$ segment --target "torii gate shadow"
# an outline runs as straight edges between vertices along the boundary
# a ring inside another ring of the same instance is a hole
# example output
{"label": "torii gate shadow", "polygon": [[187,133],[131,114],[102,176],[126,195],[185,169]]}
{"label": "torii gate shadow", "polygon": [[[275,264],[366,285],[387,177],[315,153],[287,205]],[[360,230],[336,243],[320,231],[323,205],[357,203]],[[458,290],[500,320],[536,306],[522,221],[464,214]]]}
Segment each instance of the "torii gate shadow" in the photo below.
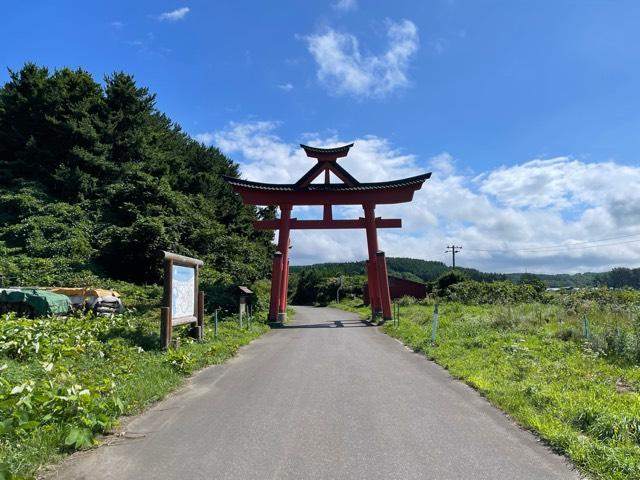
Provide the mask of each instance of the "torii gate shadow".
{"label": "torii gate shadow", "polygon": [[350,328],[371,327],[375,327],[376,325],[367,320],[333,320],[324,322],[309,324],[286,324],[281,326],[277,326],[276,328],[283,329],[297,329],[320,328]]}

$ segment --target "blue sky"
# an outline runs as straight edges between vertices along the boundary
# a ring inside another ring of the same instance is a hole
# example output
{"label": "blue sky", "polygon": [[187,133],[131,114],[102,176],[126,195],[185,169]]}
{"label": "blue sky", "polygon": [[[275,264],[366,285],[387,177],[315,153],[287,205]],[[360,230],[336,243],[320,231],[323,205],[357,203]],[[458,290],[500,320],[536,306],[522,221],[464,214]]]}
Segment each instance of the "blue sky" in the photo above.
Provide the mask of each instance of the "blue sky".
{"label": "blue sky", "polygon": [[[301,141],[331,144],[356,140],[351,159],[344,162],[365,182],[430,170],[435,174],[411,207],[387,207],[389,215],[404,215],[406,228],[401,232],[382,232],[380,241],[389,254],[443,260],[444,247],[449,241],[463,244],[460,263],[489,270],[569,271],[602,270],[616,265],[639,266],[640,251],[633,235],[640,232],[640,198],[632,184],[640,175],[638,156],[640,145],[640,1],[465,1],[461,0],[395,1],[334,0],[295,2],[201,1],[18,2],[5,7],[0,30],[0,65],[17,70],[26,60],[53,67],[84,67],[98,78],[115,71],[128,71],[158,96],[158,107],[198,140],[217,145],[242,165],[245,176],[259,180],[291,180],[311,165],[294,148]],[[294,261],[348,260],[365,256],[360,232],[298,232]],[[345,208],[342,215],[357,213]],[[3,69],[0,80],[9,78]]]}

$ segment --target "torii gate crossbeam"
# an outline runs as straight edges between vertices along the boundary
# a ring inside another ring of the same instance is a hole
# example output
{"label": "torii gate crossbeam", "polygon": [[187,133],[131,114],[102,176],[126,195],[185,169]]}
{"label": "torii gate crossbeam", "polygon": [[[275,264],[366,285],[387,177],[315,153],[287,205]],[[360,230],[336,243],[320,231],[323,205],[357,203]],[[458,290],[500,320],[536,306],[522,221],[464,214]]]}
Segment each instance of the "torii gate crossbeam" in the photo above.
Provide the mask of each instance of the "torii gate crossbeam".
{"label": "torii gate crossbeam", "polygon": [[[282,324],[286,317],[289,264],[288,256],[290,230],[295,229],[344,229],[365,228],[368,250],[367,272],[369,295],[373,316],[381,314],[384,320],[391,319],[391,307],[385,253],[378,250],[377,228],[401,228],[401,219],[384,219],[375,216],[375,207],[379,204],[405,203],[411,201],[414,194],[431,175],[430,173],[394,181],[373,183],[360,183],[337,163],[337,159],[346,156],[353,144],[335,148],[318,148],[301,145],[308,156],[316,159],[317,163],[294,184],[269,184],[249,181],[227,176],[223,177],[241,197],[245,204],[279,206],[281,214],[279,219],[254,221],[255,228],[261,230],[278,230],[278,245],[273,258],[271,296],[268,322],[275,325]],[[291,217],[292,208],[297,205],[320,205],[324,207],[322,220],[300,220]],[[361,204],[365,215],[354,220],[333,219],[332,210],[333,205],[354,205]],[[340,184],[330,183],[330,172],[334,174],[345,183]],[[324,184],[311,183],[324,172]]]}

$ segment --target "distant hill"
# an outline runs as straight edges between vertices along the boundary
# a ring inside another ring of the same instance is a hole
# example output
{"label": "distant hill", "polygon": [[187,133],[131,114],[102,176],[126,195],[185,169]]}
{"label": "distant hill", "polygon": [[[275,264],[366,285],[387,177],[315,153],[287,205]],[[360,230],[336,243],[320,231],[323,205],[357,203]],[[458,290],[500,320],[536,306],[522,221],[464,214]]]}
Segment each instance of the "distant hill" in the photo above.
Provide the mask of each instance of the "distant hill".
{"label": "distant hill", "polygon": [[[400,257],[389,257],[387,260],[387,266],[389,274],[410,280],[426,282],[433,281],[451,268],[442,262]],[[323,263],[305,266],[291,266],[291,272],[300,272],[304,270],[314,270],[322,276],[357,275],[365,275],[365,261],[357,262],[329,263]],[[506,280],[506,276],[502,274],[480,272],[479,270],[466,268],[459,268],[463,271],[472,279],[482,281]]]}
{"label": "distant hill", "polygon": [[[512,273],[505,274],[482,272],[476,269],[462,267],[457,269],[465,272],[469,278],[479,281],[493,281],[508,280],[518,283],[526,276],[538,278],[550,287],[578,287],[607,286],[617,288],[627,287],[640,288],[640,269],[616,268],[610,271],[598,273],[590,272],[574,274],[546,274]],[[451,268],[441,262],[399,257],[391,257],[387,261],[389,274],[416,281],[429,282],[434,280]],[[364,261],[358,262],[330,263],[323,263],[304,266],[292,266],[290,271],[297,273],[307,270],[313,270],[323,277],[346,275],[364,275]]]}

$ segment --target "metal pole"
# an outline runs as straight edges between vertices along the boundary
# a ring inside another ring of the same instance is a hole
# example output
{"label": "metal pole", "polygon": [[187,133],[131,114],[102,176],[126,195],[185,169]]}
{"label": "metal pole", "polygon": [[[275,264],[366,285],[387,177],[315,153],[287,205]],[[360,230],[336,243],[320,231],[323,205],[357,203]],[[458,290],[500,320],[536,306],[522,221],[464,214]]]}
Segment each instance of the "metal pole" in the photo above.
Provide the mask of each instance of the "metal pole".
{"label": "metal pole", "polygon": [[217,337],[218,333],[218,313],[219,307],[215,309],[214,330],[214,338]]}
{"label": "metal pole", "polygon": [[435,345],[437,333],[438,323],[438,305],[437,302],[434,306],[434,311],[432,325],[432,330],[431,341],[432,345]]}
{"label": "metal pole", "polygon": [[583,319],[583,330],[585,338],[588,339],[590,338],[590,334],[589,323],[587,316],[586,315]]}

